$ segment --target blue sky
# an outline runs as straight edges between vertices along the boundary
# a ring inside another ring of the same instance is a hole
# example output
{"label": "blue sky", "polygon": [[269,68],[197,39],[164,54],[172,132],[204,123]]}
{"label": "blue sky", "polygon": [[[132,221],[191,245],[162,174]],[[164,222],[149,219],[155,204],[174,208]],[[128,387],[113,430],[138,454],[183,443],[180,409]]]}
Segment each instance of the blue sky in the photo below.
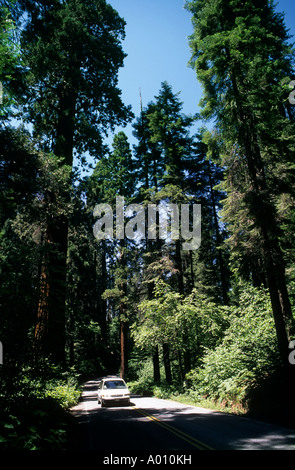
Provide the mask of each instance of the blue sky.
{"label": "blue sky", "polygon": [[[126,38],[123,43],[123,49],[128,54],[123,67],[119,73],[119,86],[122,91],[122,98],[125,104],[131,104],[135,115],[140,116],[140,88],[144,107],[158,94],[162,82],[166,80],[172,87],[174,93],[180,92],[180,98],[183,103],[183,112],[187,114],[195,114],[199,109],[198,105],[202,94],[201,88],[196,78],[195,72],[187,65],[190,58],[190,49],[188,43],[188,36],[192,33],[191,14],[184,9],[184,0],[109,0],[109,2],[126,21]],[[279,0],[277,7],[278,11],[284,11],[286,24],[295,40],[295,0]],[[131,144],[135,143],[132,134],[132,129],[129,125],[125,130]]]}
{"label": "blue sky", "polygon": [[[190,58],[190,51],[188,43],[188,36],[193,32],[190,13],[184,9],[184,0],[109,0],[110,3],[126,21],[126,37],[123,43],[123,51],[128,54],[124,62],[124,66],[119,73],[119,86],[122,91],[122,98],[125,104],[131,104],[135,115],[140,116],[140,89],[142,97],[143,106],[147,105],[158,93],[161,87],[161,83],[166,80],[172,87],[174,93],[180,92],[180,98],[183,103],[183,112],[187,114],[195,114],[198,110],[198,104],[201,97],[201,89],[195,77],[194,71],[187,65]],[[129,126],[125,132],[132,141],[132,133]]]}

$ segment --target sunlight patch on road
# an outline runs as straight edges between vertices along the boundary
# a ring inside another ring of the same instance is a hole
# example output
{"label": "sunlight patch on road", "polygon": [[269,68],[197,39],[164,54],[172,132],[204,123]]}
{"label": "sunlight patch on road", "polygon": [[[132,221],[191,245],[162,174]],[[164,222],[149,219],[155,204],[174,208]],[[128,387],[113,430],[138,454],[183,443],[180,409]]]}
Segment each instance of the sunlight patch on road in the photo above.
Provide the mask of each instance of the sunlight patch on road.
{"label": "sunlight patch on road", "polygon": [[188,443],[199,450],[214,450],[213,448],[207,445],[191,436],[159,419],[154,416],[149,414],[145,411],[142,409],[135,407],[132,408],[146,417],[150,420],[156,423],[175,435]]}

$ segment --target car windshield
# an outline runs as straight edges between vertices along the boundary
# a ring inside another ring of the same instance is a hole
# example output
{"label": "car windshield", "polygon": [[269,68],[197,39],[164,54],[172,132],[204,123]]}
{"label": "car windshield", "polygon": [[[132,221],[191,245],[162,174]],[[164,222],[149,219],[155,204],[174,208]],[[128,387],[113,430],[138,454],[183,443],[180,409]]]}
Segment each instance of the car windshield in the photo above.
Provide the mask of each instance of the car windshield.
{"label": "car windshield", "polygon": [[104,384],[103,388],[112,389],[122,389],[127,388],[124,382],[120,380],[112,380],[110,381],[106,381]]}

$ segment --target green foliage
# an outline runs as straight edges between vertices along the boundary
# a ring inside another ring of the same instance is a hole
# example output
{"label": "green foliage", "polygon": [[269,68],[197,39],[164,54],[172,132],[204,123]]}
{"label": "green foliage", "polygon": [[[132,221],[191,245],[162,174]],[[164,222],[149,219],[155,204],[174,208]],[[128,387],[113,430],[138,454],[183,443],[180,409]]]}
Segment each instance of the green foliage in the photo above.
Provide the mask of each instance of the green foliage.
{"label": "green foliage", "polygon": [[142,302],[139,306],[140,316],[138,322],[133,325],[132,332],[137,347],[148,348],[167,342],[174,349],[195,351],[195,361],[202,356],[204,350],[215,345],[219,342],[224,330],[228,324],[228,318],[229,308],[216,304],[208,299],[205,295],[199,294],[197,290],[193,290],[189,296],[183,297],[178,293],[174,292],[168,284],[161,280],[157,282],[154,291],[154,299]]}
{"label": "green foliage", "polygon": [[180,100],[179,93],[174,94],[172,88],[167,82],[163,82],[159,93],[154,102],[149,103],[146,109],[142,110],[141,115],[134,124],[135,134],[138,140],[138,144],[135,149],[136,160],[136,164],[140,182],[142,187],[147,190],[153,187],[156,192],[160,189],[164,189],[168,186],[184,189],[184,178],[185,160],[190,156],[192,140],[189,132],[194,120],[192,116],[187,116],[182,113],[182,109],[183,105]]}
{"label": "green foliage", "polygon": [[21,63],[21,57],[19,45],[17,44],[16,37],[16,27],[13,18],[9,10],[11,8],[15,8],[15,0],[8,0],[5,5],[0,5],[0,76],[1,90],[0,119],[2,120],[14,113],[13,106],[17,104],[14,95],[17,69]]}
{"label": "green foliage", "polygon": [[146,359],[142,359],[138,364],[138,362],[132,367],[132,359],[131,362],[131,370],[128,371],[132,373],[132,379],[128,381],[128,386],[132,393],[139,394],[145,396],[151,396],[153,393],[154,380],[153,379],[153,366],[151,358]]}
{"label": "green foliage", "polygon": [[25,52],[24,87],[20,98],[24,104],[24,117],[34,124],[34,132],[46,147],[66,159],[66,163],[71,165],[73,147],[77,155],[82,156],[87,150],[95,157],[104,153],[106,147],[102,140],[108,129],[114,130],[115,125],[126,124],[132,115],[129,107],[122,103],[118,86],[118,69],[122,67],[125,55],[121,46],[121,42],[125,35],[125,22],[113,8],[103,0],[88,2],[68,0],[67,2],[54,2],[50,9],[44,7],[43,2],[25,2],[26,13],[21,34],[21,44]]}
{"label": "green foliage", "polygon": [[[12,367],[10,373],[14,374],[13,381],[14,387],[8,382],[9,373],[7,364],[3,379],[5,383],[1,386],[0,401],[1,416],[0,450],[65,450],[69,448],[69,441],[72,430],[72,425],[66,410],[78,402],[81,392],[78,376],[72,368],[65,372],[46,360],[39,364],[38,370],[32,365],[23,367],[20,376],[15,375],[16,369]],[[9,397],[6,396],[9,390]]]}
{"label": "green foliage", "polygon": [[173,292],[169,286],[162,281],[159,281],[154,289],[155,298],[151,300],[146,300],[139,305],[139,310],[141,313],[142,317],[141,328],[134,330],[135,332],[136,342],[139,347],[148,346],[152,347],[163,342],[176,343],[180,326],[179,319],[177,315],[177,308],[180,298],[180,294]]}
{"label": "green foliage", "polygon": [[249,391],[260,384],[262,380],[275,370],[280,363],[278,353],[274,323],[271,313],[271,306],[266,292],[261,289],[256,289],[249,285],[243,285],[235,305],[232,306],[229,318],[229,326],[225,332],[222,342],[214,348],[208,349],[202,360],[201,367],[190,372],[187,377],[196,393],[199,397],[204,396],[214,400],[224,401],[231,404],[237,402],[246,404],[247,395]]}
{"label": "green foliage", "polygon": [[32,401],[27,404],[30,408],[26,410],[16,409],[13,414],[2,417],[1,424],[0,447],[1,451],[10,450],[66,450],[67,446],[67,424],[65,419],[58,409],[56,409],[52,403],[43,401]]}
{"label": "green foliage", "polygon": [[212,140],[205,136],[211,152],[219,153],[221,163],[226,169],[225,178],[219,187],[226,193],[222,215],[229,232],[228,246],[231,251],[232,270],[236,270],[246,279],[252,278],[254,285],[267,285],[269,289],[281,359],[287,364],[288,342],[294,334],[295,327],[289,299],[285,266],[295,262],[287,257],[285,249],[289,243],[283,236],[282,227],[292,227],[291,200],[294,205],[294,179],[293,162],[295,129],[294,124],[294,110],[288,102],[287,85],[294,72],[294,54],[283,19],[283,15],[277,12],[272,1],[234,1],[215,0],[208,2],[201,0],[187,1],[187,7],[192,13],[194,32],[190,39],[192,58],[191,62],[203,87],[202,114],[205,119],[215,118],[215,126]]}

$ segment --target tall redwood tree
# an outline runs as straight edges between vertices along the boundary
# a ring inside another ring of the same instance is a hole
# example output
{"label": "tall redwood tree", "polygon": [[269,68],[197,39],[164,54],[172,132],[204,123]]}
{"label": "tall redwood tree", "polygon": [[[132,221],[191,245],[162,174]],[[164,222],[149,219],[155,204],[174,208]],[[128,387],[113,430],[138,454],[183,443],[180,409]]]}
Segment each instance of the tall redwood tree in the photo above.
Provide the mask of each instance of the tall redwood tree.
{"label": "tall redwood tree", "polygon": [[[125,55],[120,42],[124,39],[125,22],[105,0],[96,0],[38,1],[24,0],[19,2],[22,9],[26,14],[21,36],[21,41],[25,63],[23,74],[26,84],[22,92],[23,108],[26,119],[33,124],[33,134],[43,150],[52,152],[60,158],[60,164],[72,168],[74,156],[78,157],[87,152],[98,158],[104,153],[103,139],[108,130],[119,124],[124,125],[131,116],[131,110],[122,103],[118,86],[118,69],[122,67]],[[42,271],[36,335],[38,347],[59,362],[64,361],[65,338],[66,263],[67,259],[68,217],[66,211],[62,210],[54,216],[47,219],[46,233],[44,234],[45,254]],[[59,195],[51,191],[46,195],[45,204],[52,204]],[[66,201],[70,199],[68,182],[66,182],[63,197]]]}
{"label": "tall redwood tree", "polygon": [[[281,244],[281,221],[279,204],[283,195],[293,198],[294,180],[291,169],[294,152],[294,113],[288,101],[288,84],[292,77],[294,60],[282,14],[276,13],[272,0],[213,0],[209,2],[204,0],[187,1],[187,7],[192,13],[194,32],[190,39],[192,62],[204,90],[202,102],[203,117],[214,118],[221,144],[222,162],[228,172],[225,187],[228,193],[224,213],[232,231],[233,250],[237,245],[236,241],[243,240],[239,247],[255,253],[254,259],[261,263],[270,295],[282,361],[286,364],[288,356],[288,341],[295,330],[288,293],[285,268],[286,262]],[[237,220],[244,213],[243,219]]]}

